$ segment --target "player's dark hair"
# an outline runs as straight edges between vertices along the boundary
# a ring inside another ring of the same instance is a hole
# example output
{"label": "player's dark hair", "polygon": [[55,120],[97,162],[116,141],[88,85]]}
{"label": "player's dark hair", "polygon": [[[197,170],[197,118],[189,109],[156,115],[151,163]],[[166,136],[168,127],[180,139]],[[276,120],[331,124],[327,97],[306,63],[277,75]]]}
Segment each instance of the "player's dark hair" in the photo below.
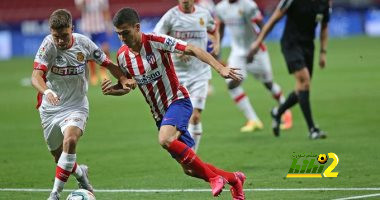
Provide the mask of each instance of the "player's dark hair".
{"label": "player's dark hair", "polygon": [[51,15],[49,19],[49,25],[51,29],[57,30],[59,29],[72,27],[72,18],[71,14],[68,10],[64,9],[57,9],[59,10],[55,10]]}
{"label": "player's dark hair", "polygon": [[134,25],[138,23],[140,23],[140,21],[138,13],[133,8],[125,7],[124,7],[117,12],[113,18],[113,24],[115,27],[119,27],[121,25],[126,23],[130,25]]}

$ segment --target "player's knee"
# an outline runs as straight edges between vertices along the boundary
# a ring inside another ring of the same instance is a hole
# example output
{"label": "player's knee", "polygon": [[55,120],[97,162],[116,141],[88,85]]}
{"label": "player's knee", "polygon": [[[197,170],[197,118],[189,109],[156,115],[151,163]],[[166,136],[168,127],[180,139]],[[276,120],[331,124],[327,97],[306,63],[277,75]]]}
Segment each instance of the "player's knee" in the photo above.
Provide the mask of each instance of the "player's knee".
{"label": "player's knee", "polygon": [[192,115],[191,120],[192,124],[198,124],[201,120],[201,113],[196,111],[194,111]]}
{"label": "player's knee", "polygon": [[77,137],[73,136],[69,136],[65,138],[64,139],[63,144],[64,146],[69,148],[70,149],[76,146],[77,141]]}
{"label": "player's knee", "polygon": [[159,134],[159,143],[163,148],[168,149],[172,141],[171,142],[170,138],[161,136]]}
{"label": "player's knee", "polygon": [[228,82],[227,85],[228,89],[233,89],[237,87],[241,84],[241,81],[238,81],[232,80]]}

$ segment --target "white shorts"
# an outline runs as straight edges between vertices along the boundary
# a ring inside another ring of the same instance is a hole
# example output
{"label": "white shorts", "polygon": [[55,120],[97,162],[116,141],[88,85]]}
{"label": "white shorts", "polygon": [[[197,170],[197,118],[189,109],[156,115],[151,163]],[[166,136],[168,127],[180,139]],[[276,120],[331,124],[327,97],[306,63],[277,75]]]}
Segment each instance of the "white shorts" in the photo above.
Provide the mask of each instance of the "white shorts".
{"label": "white shorts", "polygon": [[47,144],[49,151],[52,151],[58,149],[62,145],[63,141],[63,137],[65,129],[69,126],[75,126],[81,129],[83,134],[87,120],[88,116],[88,111],[83,109],[70,110],[58,112],[54,112],[44,111],[41,106],[39,110],[40,114],[41,122],[43,129],[44,138]]}
{"label": "white shorts", "polygon": [[204,110],[206,102],[207,95],[208,89],[208,82],[209,80],[205,79],[207,80],[201,80],[186,84],[184,85],[188,90],[190,94],[190,97],[193,107],[199,109]]}
{"label": "white shorts", "polygon": [[247,77],[247,72],[251,73],[256,79],[264,83],[266,82],[270,82],[273,80],[273,76],[271,66],[269,55],[268,51],[259,51],[255,56],[253,62],[248,64],[246,62],[246,56],[238,56],[231,54],[228,60],[228,65],[232,67],[241,68],[240,73],[242,74],[244,79]]}

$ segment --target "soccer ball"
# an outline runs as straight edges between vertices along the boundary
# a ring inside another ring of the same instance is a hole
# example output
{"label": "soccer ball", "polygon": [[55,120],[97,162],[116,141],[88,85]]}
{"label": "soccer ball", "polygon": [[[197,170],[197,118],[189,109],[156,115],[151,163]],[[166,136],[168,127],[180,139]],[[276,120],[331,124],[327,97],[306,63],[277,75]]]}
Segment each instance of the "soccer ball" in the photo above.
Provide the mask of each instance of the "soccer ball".
{"label": "soccer ball", "polygon": [[321,164],[325,164],[326,163],[328,159],[326,155],[324,154],[320,154],[318,157],[318,162]]}
{"label": "soccer ball", "polygon": [[89,191],[84,189],[79,189],[74,191],[69,194],[66,200],[96,200],[95,196]]}

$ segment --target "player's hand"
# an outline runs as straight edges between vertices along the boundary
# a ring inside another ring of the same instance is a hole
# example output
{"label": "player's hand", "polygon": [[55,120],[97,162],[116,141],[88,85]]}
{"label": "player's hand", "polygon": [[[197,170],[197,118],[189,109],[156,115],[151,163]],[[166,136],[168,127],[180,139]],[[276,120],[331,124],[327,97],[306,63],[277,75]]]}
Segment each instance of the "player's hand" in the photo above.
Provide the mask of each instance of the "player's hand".
{"label": "player's hand", "polygon": [[52,105],[56,106],[58,105],[60,100],[56,93],[50,89],[48,89],[44,91],[44,95],[46,95],[46,98],[48,102]]}
{"label": "player's hand", "polygon": [[219,73],[222,77],[227,79],[230,78],[236,81],[241,81],[242,79],[242,74],[241,74],[237,71],[241,69],[228,67],[224,67],[220,69]]}
{"label": "player's hand", "polygon": [[120,84],[121,84],[123,89],[128,89],[128,88],[133,90],[137,87],[137,83],[134,79],[122,78],[124,79],[120,79]]}
{"label": "player's hand", "polygon": [[248,63],[252,63],[253,60],[255,55],[256,55],[259,50],[260,43],[257,43],[256,41],[254,42],[253,42],[247,55],[246,62]]}
{"label": "player's hand", "polygon": [[320,54],[319,65],[321,69],[324,69],[326,65],[326,53],[325,52],[321,52]]}
{"label": "player's hand", "polygon": [[129,93],[131,90],[132,89],[128,87],[124,88],[121,85],[121,84],[112,85],[112,81],[108,79],[104,79],[101,84],[102,92],[105,95],[109,95],[120,96]]}
{"label": "player's hand", "polygon": [[181,61],[186,63],[186,62],[190,61],[190,56],[189,55],[181,54],[177,54],[177,55]]}

